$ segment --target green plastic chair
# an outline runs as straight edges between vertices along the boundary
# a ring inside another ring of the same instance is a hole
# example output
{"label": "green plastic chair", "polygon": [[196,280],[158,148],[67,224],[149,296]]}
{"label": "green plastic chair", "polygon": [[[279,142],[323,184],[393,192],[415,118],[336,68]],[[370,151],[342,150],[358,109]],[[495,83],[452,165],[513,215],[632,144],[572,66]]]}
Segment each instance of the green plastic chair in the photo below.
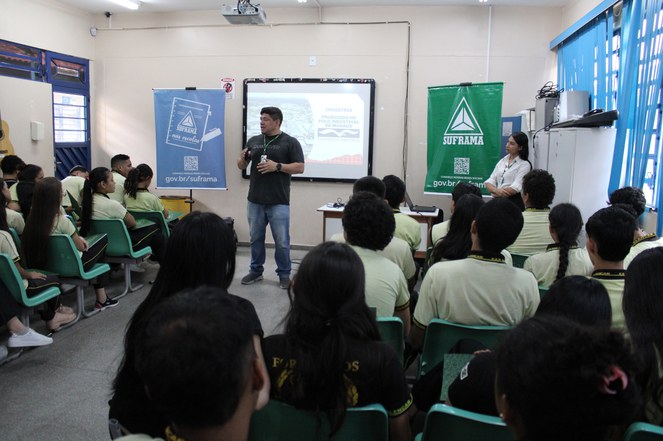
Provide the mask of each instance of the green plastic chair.
{"label": "green plastic chair", "polygon": [[76,216],[79,220],[82,216],[82,209],[76,198],[75,198],[68,190],[67,193],[69,197],[71,206],[73,210],[73,212]]}
{"label": "green plastic chair", "polygon": [[547,294],[549,290],[549,287],[539,286],[538,287],[539,293],[541,298],[543,298],[545,294]]}
{"label": "green plastic chair", "polygon": [[456,408],[443,404],[434,404],[426,416],[423,432],[415,436],[415,441],[514,441],[514,438],[504,422],[499,417],[480,414]]}
{"label": "green plastic chair", "polygon": [[380,333],[381,339],[393,347],[399,356],[399,360],[403,363],[404,345],[403,322],[397,317],[378,317],[377,320],[378,329]]}
{"label": "green plastic chair", "polygon": [[523,268],[524,264],[524,262],[531,256],[527,255],[520,254],[514,253],[510,253],[512,257],[513,261],[513,266],[519,268]]}
{"label": "green plastic chair", "polygon": [[505,333],[513,327],[509,326],[483,325],[466,325],[455,323],[441,319],[433,319],[429,324],[426,331],[422,353],[420,357],[419,376],[424,375],[437,364],[444,359],[444,354],[449,353],[450,349],[461,339],[467,338],[477,340],[490,349],[494,349]]}
{"label": "green plastic chair", "polygon": [[183,215],[183,213],[177,212],[170,212],[167,220],[161,211],[133,211],[129,210],[129,213],[136,219],[147,219],[152,221],[161,228],[161,231],[165,239],[170,236],[170,228],[168,224],[177,220]]}
{"label": "green plastic chair", "polygon": [[58,287],[50,287],[39,293],[30,297],[28,296],[24,286],[23,281],[12,259],[6,254],[0,252],[0,277],[16,301],[22,306],[21,321],[26,327],[30,326],[29,321],[31,309],[42,304],[47,301],[60,295],[61,291]]}
{"label": "green plastic chair", "polygon": [[[114,299],[122,298],[130,292],[136,291],[142,288],[143,284],[132,286],[131,277],[130,265],[142,262],[152,251],[151,247],[146,247],[140,250],[134,251],[128,231],[122,219],[96,219],[91,221],[90,228],[90,234],[106,234],[108,237],[108,246],[106,250],[105,262],[124,264],[124,276],[125,284],[124,291],[120,294],[114,297]],[[145,220],[141,224],[149,225],[153,223]]]}
{"label": "green plastic chair", "polygon": [[635,422],[629,426],[624,435],[624,441],[663,441],[663,427],[643,422]]}
{"label": "green plastic chair", "polygon": [[75,285],[77,294],[77,316],[74,322],[79,320],[81,316],[89,317],[101,311],[99,310],[85,311],[85,288],[91,285],[97,277],[110,271],[110,266],[105,263],[96,263],[90,270],[86,271],[83,268],[83,263],[72,239],[70,236],[61,234],[50,235],[49,243],[49,247],[46,269],[59,275],[62,282]]}
{"label": "green plastic chair", "polygon": [[[323,414],[319,420],[314,412],[299,410],[292,406],[275,400],[270,400],[266,406],[253,414],[251,421],[248,441],[326,441],[329,430],[329,423]],[[389,437],[388,423],[388,416],[383,406],[376,404],[348,409],[343,423],[340,429],[330,440],[334,441],[388,441]]]}

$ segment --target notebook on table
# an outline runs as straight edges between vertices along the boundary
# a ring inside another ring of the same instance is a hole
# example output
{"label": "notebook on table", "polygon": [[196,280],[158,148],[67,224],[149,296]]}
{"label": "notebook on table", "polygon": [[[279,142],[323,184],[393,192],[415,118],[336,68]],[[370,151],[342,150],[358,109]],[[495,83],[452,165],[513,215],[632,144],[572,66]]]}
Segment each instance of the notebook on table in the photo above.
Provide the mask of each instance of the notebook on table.
{"label": "notebook on table", "polygon": [[432,206],[428,206],[414,205],[406,190],[405,195],[405,200],[408,207],[410,211],[415,212],[424,213],[426,212],[431,213],[436,211],[438,207]]}

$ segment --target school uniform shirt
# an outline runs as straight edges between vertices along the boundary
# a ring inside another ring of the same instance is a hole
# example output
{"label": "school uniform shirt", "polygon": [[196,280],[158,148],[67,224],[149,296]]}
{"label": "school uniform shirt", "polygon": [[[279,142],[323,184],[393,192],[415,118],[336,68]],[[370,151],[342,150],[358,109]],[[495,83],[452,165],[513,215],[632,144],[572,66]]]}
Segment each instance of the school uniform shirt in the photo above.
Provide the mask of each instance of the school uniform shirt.
{"label": "school uniform shirt", "polygon": [[500,254],[494,255],[473,251],[468,258],[452,261],[438,262],[429,269],[422,283],[419,297],[414,314],[414,324],[424,330],[432,319],[439,318],[460,324],[477,325],[515,325],[524,319],[533,316],[538,306],[540,299],[537,283],[532,274],[524,270],[506,265],[504,257]]}
{"label": "school uniform shirt", "polygon": [[394,236],[400,238],[408,243],[408,244],[412,250],[417,250],[421,242],[421,231],[419,222],[408,215],[402,213],[398,210],[394,210],[395,226]]}
{"label": "school uniform shirt", "polygon": [[[385,257],[400,267],[407,281],[415,275],[416,269],[413,256],[408,244],[400,238],[393,237],[389,244],[384,249],[376,252]],[[331,236],[330,240],[335,242],[346,243],[343,233],[338,233]]]}
{"label": "school uniform shirt", "polygon": [[612,327],[625,331],[626,327],[625,318],[622,307],[622,302],[625,279],[625,270],[601,270],[597,269],[592,273],[591,277],[599,281],[607,290],[610,300],[612,311]]}
{"label": "school uniform shirt", "polygon": [[[62,214],[58,214],[55,219],[51,234],[60,234],[67,235],[71,238],[76,233],[76,229],[70,220],[66,216]],[[83,252],[77,249],[79,256],[82,256]]]}
{"label": "school uniform shirt", "polygon": [[25,225],[25,221],[22,215],[18,212],[8,208],[5,208],[8,226],[15,229],[20,236],[23,232]]}
{"label": "school uniform shirt", "polygon": [[[10,233],[4,230],[0,230],[0,253],[7,254],[14,263],[20,262],[20,257],[18,252],[14,241]],[[22,278],[22,282],[25,288],[29,287],[28,286],[28,281]]]}
{"label": "school uniform shirt", "polygon": [[549,231],[549,222],[548,217],[551,209],[540,209],[528,208],[522,213],[524,222],[522,230],[514,243],[506,248],[512,253],[530,255],[545,252],[548,244],[554,242]]}
{"label": "school uniform shirt", "polygon": [[155,194],[150,193],[148,189],[138,189],[135,198],[131,197],[128,193],[124,195],[124,204],[127,210],[140,211],[152,211],[163,212],[164,208],[159,198]]}
{"label": "school uniform shirt", "polygon": [[385,257],[380,255],[375,251],[356,246],[352,246],[359,256],[364,266],[365,274],[365,294],[367,306],[376,308],[376,313],[378,317],[390,317],[394,315],[394,311],[400,311],[409,308],[409,293],[406,279],[403,273],[397,265]]}
{"label": "school uniform shirt", "polygon": [[9,187],[10,194],[10,198],[12,202],[14,202],[18,203],[17,186],[18,185],[11,185],[13,186]]}
{"label": "school uniform shirt", "polygon": [[100,193],[93,193],[92,219],[124,219],[127,213],[126,208],[118,202],[112,199],[108,196]]}
{"label": "school uniform shirt", "polygon": [[126,179],[125,177],[116,171],[112,171],[113,176],[115,184],[115,192],[107,194],[109,198],[123,205],[124,203],[124,197],[125,193],[124,186]]}
{"label": "school uniform shirt", "polygon": [[[390,417],[396,417],[405,413],[412,406],[412,399],[400,360],[394,349],[384,342],[372,341],[348,340],[346,350],[344,379],[348,393],[348,407],[354,407],[377,403],[383,405]],[[305,397],[301,402],[292,402],[293,391],[297,386],[297,350],[290,344],[286,335],[273,335],[263,339],[262,347],[271,383],[271,398],[305,409],[316,409],[318,396]]]}
{"label": "school uniform shirt", "polygon": [[633,243],[629,253],[624,260],[624,269],[627,269],[629,265],[638,254],[648,249],[663,246],[663,238],[659,238],[654,234],[650,234],[643,237],[636,239]]}
{"label": "school uniform shirt", "polygon": [[63,189],[63,196],[62,205],[66,207],[73,205],[70,200],[69,195],[70,194],[74,197],[80,206],[82,202],[82,195],[83,189],[86,179],[82,177],[78,176],[67,176],[61,181]]}
{"label": "school uniform shirt", "polygon": [[431,230],[431,240],[433,245],[446,236],[448,233],[450,225],[450,219],[440,223],[433,226]]}
{"label": "school uniform shirt", "polygon": [[[548,287],[555,281],[559,267],[559,252],[560,248],[558,244],[552,244],[547,247],[546,252],[533,255],[528,258],[524,263],[523,268],[533,274],[536,279],[539,286]],[[593,265],[585,248],[581,248],[574,246],[569,249],[568,254],[568,264],[565,276],[577,275],[590,276],[594,269]]]}

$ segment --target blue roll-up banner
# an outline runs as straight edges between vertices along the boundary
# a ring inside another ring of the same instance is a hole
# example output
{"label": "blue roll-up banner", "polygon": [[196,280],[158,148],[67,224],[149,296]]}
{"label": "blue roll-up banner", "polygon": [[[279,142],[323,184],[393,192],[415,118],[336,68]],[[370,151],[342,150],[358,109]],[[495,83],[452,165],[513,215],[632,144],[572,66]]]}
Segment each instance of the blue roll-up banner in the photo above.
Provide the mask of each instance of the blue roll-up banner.
{"label": "blue roll-up banner", "polygon": [[173,89],[159,89],[154,91],[157,165],[157,188],[164,189],[226,189],[224,142],[224,118],[226,91],[222,89],[201,89],[195,90]]}

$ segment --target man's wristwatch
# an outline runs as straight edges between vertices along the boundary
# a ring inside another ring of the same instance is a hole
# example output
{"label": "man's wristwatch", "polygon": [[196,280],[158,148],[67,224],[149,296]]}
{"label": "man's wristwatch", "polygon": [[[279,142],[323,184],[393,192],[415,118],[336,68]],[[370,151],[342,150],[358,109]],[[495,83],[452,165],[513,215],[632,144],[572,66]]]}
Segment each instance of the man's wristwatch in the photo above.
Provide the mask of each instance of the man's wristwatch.
{"label": "man's wristwatch", "polygon": [[276,166],[276,172],[280,172],[282,169],[282,165],[281,163],[277,163]]}

